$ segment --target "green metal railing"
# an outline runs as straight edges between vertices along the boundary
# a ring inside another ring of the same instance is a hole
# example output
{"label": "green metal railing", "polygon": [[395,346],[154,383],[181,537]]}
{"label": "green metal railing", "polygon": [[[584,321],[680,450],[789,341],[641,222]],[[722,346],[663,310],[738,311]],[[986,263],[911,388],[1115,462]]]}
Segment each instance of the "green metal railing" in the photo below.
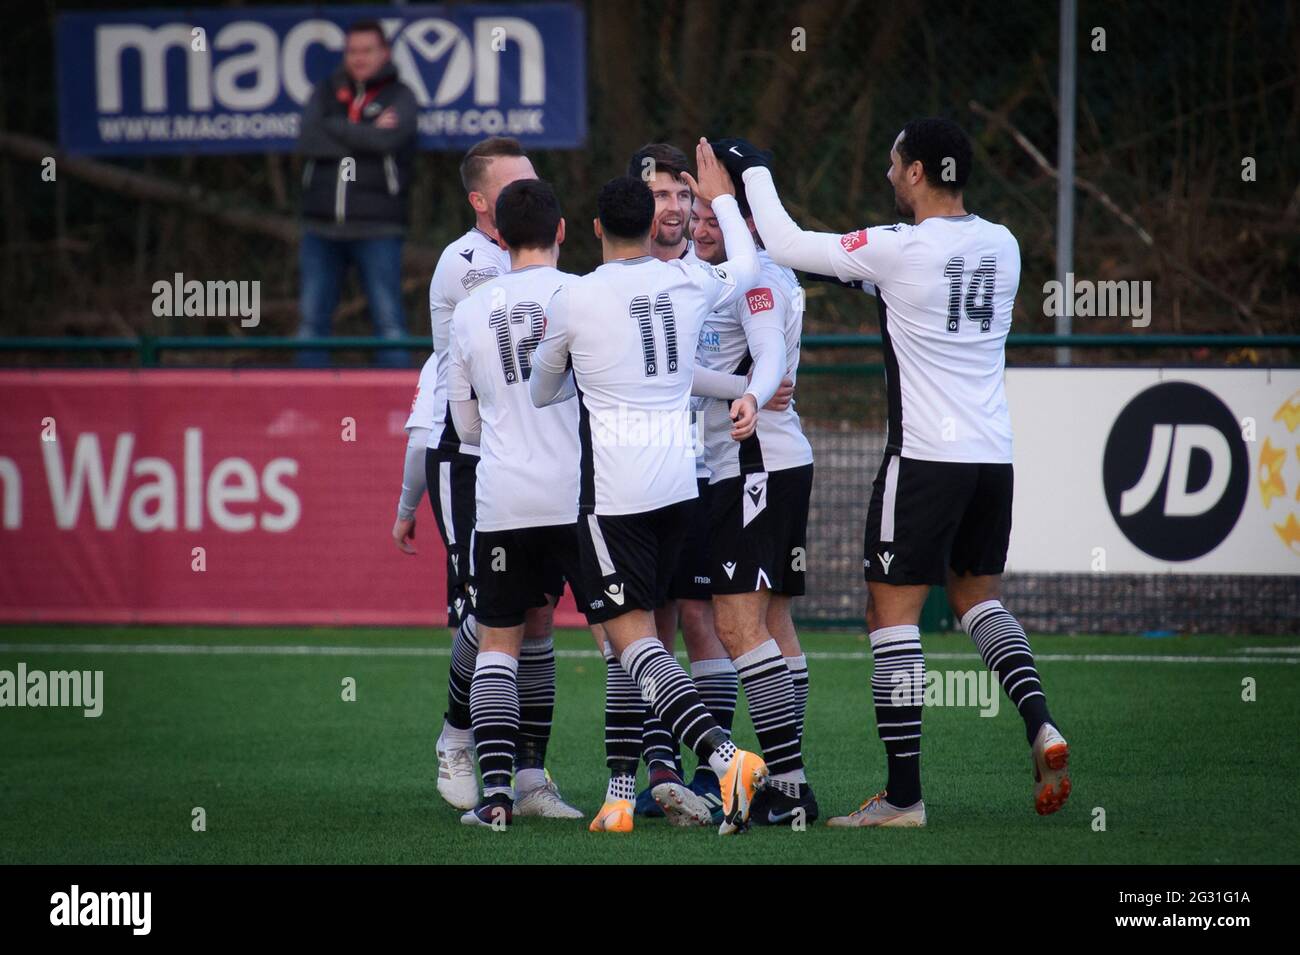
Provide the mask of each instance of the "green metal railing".
{"label": "green metal railing", "polygon": [[[320,338],[199,336],[143,336],[136,338],[0,337],[0,355],[18,353],[135,353],[140,367],[158,367],[165,352],[312,350],[332,351],[391,349],[426,351],[431,347],[427,336],[408,336],[397,339],[362,336]],[[1300,350],[1300,335],[1265,335],[1079,334],[1060,336],[1049,334],[1013,334],[1007,338],[1007,348],[1135,348],[1145,350],[1164,348],[1204,348],[1221,349],[1258,348]],[[803,350],[860,348],[879,349],[882,345],[881,335],[853,334],[809,334],[802,339]],[[810,364],[800,370],[806,374],[879,373],[881,365],[868,363],[838,363],[834,365]]]}

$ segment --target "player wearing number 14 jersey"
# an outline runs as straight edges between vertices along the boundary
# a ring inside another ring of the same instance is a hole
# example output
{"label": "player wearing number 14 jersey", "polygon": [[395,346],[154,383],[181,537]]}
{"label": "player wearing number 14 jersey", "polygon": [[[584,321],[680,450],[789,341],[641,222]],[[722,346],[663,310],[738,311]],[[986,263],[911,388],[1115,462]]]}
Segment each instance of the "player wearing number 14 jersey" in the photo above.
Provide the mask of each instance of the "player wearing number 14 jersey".
{"label": "player wearing number 14 jersey", "polygon": [[1012,434],[1004,390],[1004,348],[1020,274],[1019,244],[1007,229],[965,211],[962,192],[972,166],[972,150],[964,131],[947,119],[911,121],[893,142],[888,173],[899,212],[915,221],[835,235],[800,230],[783,209],[762,153],[746,142],[735,147],[748,200],[765,247],[775,262],[845,281],[858,281],[876,293],[887,377],[888,423],[885,457],[874,484],[866,525],[864,563],[869,595],[867,620],[874,661],[872,688],[879,734],[887,752],[887,788],[832,826],[924,826],[919,767],[924,666],[918,621],[930,585],[946,584],[951,606],[1024,720],[1035,772],[1035,808],[1040,815],[1057,811],[1069,796],[1068,746],[1054,725],[1024,629],[999,601],[1012,514]]}

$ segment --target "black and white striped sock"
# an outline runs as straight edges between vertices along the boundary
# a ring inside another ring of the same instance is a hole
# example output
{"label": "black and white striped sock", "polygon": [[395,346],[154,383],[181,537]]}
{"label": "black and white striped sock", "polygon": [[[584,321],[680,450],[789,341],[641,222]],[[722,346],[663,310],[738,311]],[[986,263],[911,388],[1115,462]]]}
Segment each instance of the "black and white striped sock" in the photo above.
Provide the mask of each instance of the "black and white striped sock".
{"label": "black and white striped sock", "polygon": [[521,770],[542,770],[551,733],[555,700],[555,686],[556,670],[553,639],[550,635],[540,638],[525,638],[522,644],[518,672],[520,719],[517,768]]}
{"label": "black and white striped sock", "polygon": [[809,674],[806,655],[801,653],[795,656],[786,656],[785,661],[787,666],[791,673],[795,694],[797,734],[802,745],[809,689]]}
{"label": "black and white striped sock", "polygon": [[766,763],[773,780],[800,783],[805,782],[804,769],[797,730],[794,686],[791,674],[776,640],[770,639],[732,660],[740,682],[744,686],[749,713]]}
{"label": "black and white striped sock", "polygon": [[1006,694],[1017,708],[1025,724],[1027,736],[1031,744],[1043,724],[1051,721],[1041,683],[1024,629],[998,600],[988,600],[975,605],[961,619],[962,626],[971,637],[987,667],[996,674]]}
{"label": "black and white striped sock", "polygon": [[511,776],[514,767],[516,744],[520,721],[520,706],[518,690],[518,661],[506,652],[490,651],[478,654],[470,695],[470,706],[484,796],[503,795],[514,798]]}
{"label": "black and white striped sock", "polygon": [[715,757],[721,749],[735,751],[725,734],[704,706],[692,681],[670,653],[656,637],[649,636],[637,640],[626,647],[620,655],[622,666],[636,682],[642,695],[676,739],[695,752],[702,762],[707,761],[717,770]]}
{"label": "black and white striped sock", "polygon": [[[691,662],[691,677],[706,709],[730,739],[738,695],[739,680],[733,662],[725,657]],[[712,772],[711,768],[705,763],[699,763],[697,773]]]}
{"label": "black and white striped sock", "polygon": [[737,703],[739,681],[734,664],[727,658],[697,660],[691,663],[691,677],[705,706],[722,729],[730,736]]}
{"label": "black and white striped sock", "polygon": [[886,751],[888,768],[887,795],[889,803],[900,808],[910,806],[921,799],[920,764],[922,706],[924,697],[924,659],[918,626],[904,625],[878,629],[869,634],[873,656],[872,689],[878,732]]}
{"label": "black and white striped sock", "polygon": [[608,798],[632,798],[635,794],[635,778],[642,747],[642,729],[646,704],[635,681],[627,674],[607,642],[603,648],[606,666],[605,737],[606,762],[611,774],[609,792],[618,792],[631,791],[631,796],[609,795]]}
{"label": "black and white striped sock", "polygon": [[642,758],[649,769],[654,769],[656,765],[677,772],[676,764],[679,759],[677,744],[669,730],[655,714],[650,706],[646,704],[643,717]]}
{"label": "black and white striped sock", "polygon": [[466,615],[454,634],[448,682],[448,708],[446,714],[446,721],[455,729],[467,729],[471,726],[470,697],[471,686],[475,671],[478,648],[474,617]]}

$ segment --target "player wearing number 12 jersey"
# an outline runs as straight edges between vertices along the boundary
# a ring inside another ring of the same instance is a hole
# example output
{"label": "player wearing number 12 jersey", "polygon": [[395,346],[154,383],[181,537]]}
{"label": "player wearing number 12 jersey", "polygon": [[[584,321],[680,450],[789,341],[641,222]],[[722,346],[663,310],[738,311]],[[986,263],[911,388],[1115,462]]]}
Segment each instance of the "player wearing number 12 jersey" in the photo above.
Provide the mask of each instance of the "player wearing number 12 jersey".
{"label": "player wearing number 12 jersey", "polygon": [[860,281],[877,295],[887,378],[888,428],[885,458],[874,483],[865,532],[864,567],[869,593],[867,620],[874,661],[872,688],[879,733],[887,753],[887,788],[832,826],[924,826],[919,766],[924,663],[917,622],[930,585],[946,584],[951,606],[1024,720],[1035,772],[1035,808],[1040,815],[1057,811],[1069,796],[1068,746],[1051,719],[1025,631],[999,600],[1012,514],[1012,436],[1004,389],[1004,349],[1020,274],[1019,244],[1007,229],[965,211],[962,192],[971,172],[972,150],[964,131],[947,119],[910,121],[893,143],[888,174],[899,212],[915,221],[835,235],[800,230],[781,206],[771,175],[752,144],[737,144],[747,197],[766,248],[776,262],[846,281]]}
{"label": "player wearing number 12 jersey", "polygon": [[[556,268],[565,225],[553,187],[541,180],[520,180],[503,189],[496,203],[498,233],[510,252],[511,271],[483,285],[456,307],[453,317],[447,394],[451,417],[462,441],[479,446],[480,458],[476,473],[476,523],[471,538],[469,592],[479,645],[469,697],[484,798],[461,818],[467,825],[508,825],[514,814],[581,819],[581,813],[565,803],[541,769],[551,725],[555,694],[554,681],[533,678],[519,665],[530,634],[539,634],[549,647],[551,614],[568,579],[582,607],[578,582],[578,471],[577,408],[572,400],[537,409],[530,400],[528,380],[534,351],[543,337],[544,306],[571,277]],[[511,776],[520,749],[530,751],[538,763]]]}
{"label": "player wearing number 12 jersey", "polygon": [[[474,523],[476,447],[462,444],[447,408],[447,379],[450,366],[450,333],[453,310],[476,288],[510,270],[509,257],[496,241],[495,204],[500,192],[512,181],[537,178],[532,166],[518,140],[494,136],[477,144],[467,152],[459,169],[469,204],[475,211],[475,226],[443,251],[428,288],[433,346],[433,388],[426,474],[430,502],[447,554],[448,624],[454,631],[448,686],[448,706],[436,746],[438,765],[437,791],[450,804],[462,810],[474,808],[480,793],[474,766],[469,696],[477,650],[474,619],[468,612],[469,542]],[[554,656],[543,641],[533,641],[521,662],[521,671],[553,680]],[[541,767],[535,755],[521,751],[522,768]]]}

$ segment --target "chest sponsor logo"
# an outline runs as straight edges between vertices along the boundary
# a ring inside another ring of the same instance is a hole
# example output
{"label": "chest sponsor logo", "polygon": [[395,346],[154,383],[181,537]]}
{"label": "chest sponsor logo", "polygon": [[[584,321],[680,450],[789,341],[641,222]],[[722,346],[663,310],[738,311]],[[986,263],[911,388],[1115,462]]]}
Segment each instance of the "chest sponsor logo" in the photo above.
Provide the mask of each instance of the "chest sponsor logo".
{"label": "chest sponsor logo", "polygon": [[497,277],[500,271],[495,267],[489,267],[482,269],[472,269],[466,272],[461,281],[462,286],[467,290],[471,290],[489,279]]}

